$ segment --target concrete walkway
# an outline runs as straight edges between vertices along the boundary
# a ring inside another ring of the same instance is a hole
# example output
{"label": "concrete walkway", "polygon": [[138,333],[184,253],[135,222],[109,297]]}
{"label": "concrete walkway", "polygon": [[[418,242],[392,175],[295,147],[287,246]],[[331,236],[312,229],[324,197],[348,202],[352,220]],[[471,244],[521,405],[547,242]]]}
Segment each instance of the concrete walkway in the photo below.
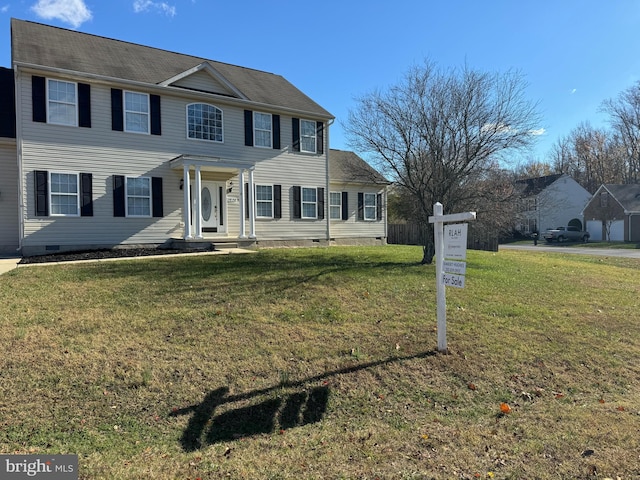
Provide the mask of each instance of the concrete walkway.
{"label": "concrete walkway", "polygon": [[96,259],[54,262],[48,262],[24,264],[18,265],[21,259],[20,257],[0,257],[0,275],[8,272],[18,267],[39,267],[44,266],[77,263],[103,262],[129,260],[144,260],[186,256],[220,255],[223,254],[240,254],[255,253],[255,250],[250,250],[238,248],[227,248],[219,250],[202,252],[179,253],[155,255],[145,255],[130,257],[123,257]]}

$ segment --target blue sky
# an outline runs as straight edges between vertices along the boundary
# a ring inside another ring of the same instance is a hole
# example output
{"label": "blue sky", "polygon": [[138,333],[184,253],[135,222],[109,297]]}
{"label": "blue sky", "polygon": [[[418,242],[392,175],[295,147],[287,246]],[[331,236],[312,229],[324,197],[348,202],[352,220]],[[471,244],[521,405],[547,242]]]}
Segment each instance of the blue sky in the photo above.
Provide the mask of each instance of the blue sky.
{"label": "blue sky", "polygon": [[544,130],[531,157],[543,161],[554,143],[585,120],[596,126],[606,126],[606,117],[597,111],[603,100],[614,97],[640,79],[640,3],[636,0],[439,0],[397,0],[393,1],[329,0],[308,3],[288,0],[0,0],[0,66],[10,67],[10,17],[25,19],[267,71],[282,75],[337,117],[331,131],[331,147],[348,149],[341,124],[355,105],[354,98],[398,82],[410,67],[428,59],[445,68],[466,64],[471,68],[489,71],[521,70],[528,82],[527,97],[538,102],[543,119],[539,127]]}

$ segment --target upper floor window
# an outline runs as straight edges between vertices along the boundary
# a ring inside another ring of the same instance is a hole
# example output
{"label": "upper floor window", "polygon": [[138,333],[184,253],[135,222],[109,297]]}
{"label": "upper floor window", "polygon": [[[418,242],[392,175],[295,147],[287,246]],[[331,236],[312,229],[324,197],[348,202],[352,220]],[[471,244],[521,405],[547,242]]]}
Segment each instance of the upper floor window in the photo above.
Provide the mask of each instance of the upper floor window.
{"label": "upper floor window", "polygon": [[272,118],[271,114],[254,112],[254,146],[259,147],[272,148]]}
{"label": "upper floor window", "polygon": [[316,143],[317,139],[316,132],[316,122],[307,120],[300,120],[300,148],[301,152],[316,153]]}
{"label": "upper floor window", "polygon": [[187,120],[188,138],[221,142],[223,141],[223,127],[222,110],[214,106],[206,104],[191,104],[187,106]]}
{"label": "upper floor window", "polygon": [[126,211],[128,217],[151,217],[151,178],[147,177],[139,177],[135,178],[131,177],[126,177]]}
{"label": "upper floor window", "polygon": [[57,80],[48,79],[48,87],[47,91],[48,97],[48,122],[55,124],[77,126],[77,84],[73,82],[69,82]]}
{"label": "upper floor window", "polygon": [[139,133],[149,133],[149,123],[150,119],[149,112],[149,95],[140,93],[125,91],[124,94],[124,107],[125,131]]}
{"label": "upper floor window", "polygon": [[340,220],[342,217],[342,192],[330,192],[330,199],[329,197],[330,205],[330,218],[333,219]]}
{"label": "upper floor window", "polygon": [[50,203],[51,215],[70,216],[79,216],[79,187],[78,174],[72,173],[62,173],[50,172]]}

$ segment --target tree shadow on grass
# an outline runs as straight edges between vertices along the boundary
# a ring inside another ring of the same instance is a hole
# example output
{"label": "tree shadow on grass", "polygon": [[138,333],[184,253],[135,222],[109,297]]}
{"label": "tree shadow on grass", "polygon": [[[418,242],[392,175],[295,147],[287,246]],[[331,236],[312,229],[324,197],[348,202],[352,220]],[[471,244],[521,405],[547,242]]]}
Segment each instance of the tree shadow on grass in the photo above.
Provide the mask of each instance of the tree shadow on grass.
{"label": "tree shadow on grass", "polygon": [[[434,350],[425,353],[404,357],[394,357],[387,359],[349,367],[293,382],[283,382],[276,386],[236,395],[228,396],[229,388],[223,387],[210,391],[199,404],[192,405],[172,412],[169,416],[191,415],[180,441],[184,451],[188,452],[220,442],[235,440],[249,436],[273,433],[277,429],[284,430],[319,422],[326,412],[330,390],[326,384],[309,389],[304,387],[312,382],[323,380],[336,375],[353,373],[362,370],[396,362],[428,357],[434,355]],[[240,407],[215,415],[216,409],[222,405],[264,397],[269,397],[255,404]],[[281,397],[272,396],[276,389],[292,388],[296,391]]]}

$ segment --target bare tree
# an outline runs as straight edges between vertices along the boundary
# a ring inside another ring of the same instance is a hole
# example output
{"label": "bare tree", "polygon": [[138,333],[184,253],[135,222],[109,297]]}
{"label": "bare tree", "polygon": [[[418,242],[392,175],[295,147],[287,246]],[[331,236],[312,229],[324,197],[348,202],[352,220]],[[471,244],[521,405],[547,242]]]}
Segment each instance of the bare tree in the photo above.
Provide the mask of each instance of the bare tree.
{"label": "bare tree", "polygon": [[640,183],[640,82],[639,82],[620,93],[617,98],[604,101],[602,105],[602,110],[610,115],[610,123],[615,135],[623,149],[624,154],[625,168],[623,174],[623,181],[620,183],[629,184]]}
{"label": "bare tree", "polygon": [[431,263],[434,255],[433,226],[427,222],[434,203],[438,201],[444,205],[445,213],[477,208],[479,200],[493,196],[496,201],[506,201],[495,191],[484,191],[476,187],[488,180],[498,164],[499,159],[512,151],[529,147],[534,141],[539,118],[535,105],[525,99],[525,83],[521,74],[514,71],[503,73],[488,73],[467,68],[443,70],[427,60],[423,65],[411,68],[400,82],[385,91],[375,91],[356,100],[357,108],[350,110],[345,128],[352,148],[365,154],[380,171],[411,195],[414,201],[415,221],[429,232],[423,250],[423,263]]}

